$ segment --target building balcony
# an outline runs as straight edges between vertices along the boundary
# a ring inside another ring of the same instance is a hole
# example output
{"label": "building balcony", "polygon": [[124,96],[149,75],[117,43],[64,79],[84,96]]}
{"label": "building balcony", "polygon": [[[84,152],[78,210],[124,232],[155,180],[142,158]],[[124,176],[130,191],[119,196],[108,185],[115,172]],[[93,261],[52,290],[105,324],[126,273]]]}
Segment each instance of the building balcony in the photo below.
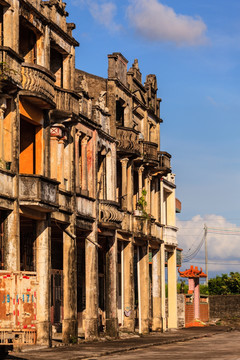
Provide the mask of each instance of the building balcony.
{"label": "building balcony", "polygon": [[58,186],[59,182],[55,180],[39,175],[27,174],[20,174],[19,183],[19,193],[20,205],[28,207],[38,211],[47,212],[52,212],[57,210],[59,206],[59,195]]}
{"label": "building balcony", "polygon": [[8,47],[0,46],[0,86],[1,90],[7,93],[22,87],[21,81],[22,77],[21,72],[21,64],[23,60],[19,55],[10,48]]}
{"label": "building balcony", "polygon": [[151,234],[151,229],[152,225],[151,220],[144,218],[146,217],[135,215],[133,218],[133,231],[136,237],[146,236],[150,236]]}
{"label": "building balcony", "polygon": [[75,93],[72,91],[65,89],[60,88],[55,86],[55,98],[56,108],[54,111],[54,115],[57,117],[62,117],[73,114],[79,115],[79,96]]}
{"label": "building balcony", "polygon": [[178,228],[174,226],[166,225],[165,225],[163,229],[163,236],[164,244],[166,245],[173,246],[177,246],[177,232]]}
{"label": "building balcony", "polygon": [[122,223],[124,216],[123,212],[119,210],[119,204],[116,202],[108,200],[99,200],[99,222],[101,226],[106,227],[112,227],[119,228],[121,223]]}
{"label": "building balcony", "polygon": [[62,190],[64,189],[59,189],[59,210],[67,213],[71,213],[72,211],[72,194],[68,191]]}
{"label": "building balcony", "polygon": [[132,230],[132,215],[130,213],[124,212],[124,216],[121,227],[123,231],[127,232],[131,232]]}
{"label": "building balcony", "polygon": [[171,170],[171,155],[169,153],[162,151],[158,152],[159,167],[167,171],[168,172],[172,171]]}
{"label": "building balcony", "polygon": [[43,109],[50,109],[55,107],[55,89],[54,91],[55,76],[49,71],[45,68],[41,66],[27,63],[22,63],[22,87],[23,89],[20,94],[39,107]]}
{"label": "building balcony", "polygon": [[143,152],[144,160],[149,162],[158,162],[158,145],[156,143],[145,141],[143,141]]}
{"label": "building balcony", "polygon": [[133,154],[140,155],[141,151],[141,147],[139,141],[138,131],[135,130],[131,128],[123,127],[117,127],[117,132],[116,134],[118,142],[117,151],[124,154],[129,155]]}
{"label": "building balcony", "polygon": [[87,218],[90,220],[91,220],[95,219],[96,215],[95,214],[95,209],[94,202],[95,204],[95,199],[91,198],[81,194],[77,194],[76,196],[76,200],[77,214],[79,217]]}
{"label": "building balcony", "polygon": [[4,209],[13,209],[14,192],[13,191],[13,182],[14,174],[11,172],[0,168],[0,207]]}

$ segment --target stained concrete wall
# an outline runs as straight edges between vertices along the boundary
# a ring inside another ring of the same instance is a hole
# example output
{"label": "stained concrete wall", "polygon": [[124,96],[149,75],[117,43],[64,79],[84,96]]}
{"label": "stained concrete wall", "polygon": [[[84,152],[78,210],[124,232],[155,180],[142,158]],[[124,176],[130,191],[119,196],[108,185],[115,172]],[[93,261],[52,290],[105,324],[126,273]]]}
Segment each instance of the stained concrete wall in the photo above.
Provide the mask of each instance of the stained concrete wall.
{"label": "stained concrete wall", "polygon": [[178,328],[186,327],[185,326],[185,295],[183,294],[178,294],[177,297],[177,314],[178,324],[177,322]]}
{"label": "stained concrete wall", "polygon": [[89,96],[94,98],[94,102],[97,100],[101,92],[102,91],[106,91],[107,89],[107,83],[106,79],[97,76],[92,74],[90,74],[81,70],[76,69],[75,84],[77,90],[81,88],[82,84],[82,81],[85,80],[87,81],[88,92]]}
{"label": "stained concrete wall", "polygon": [[210,295],[209,298],[210,315],[210,319],[214,319],[221,318],[221,319],[226,318],[231,319],[229,318],[239,317],[240,319],[240,295]]}

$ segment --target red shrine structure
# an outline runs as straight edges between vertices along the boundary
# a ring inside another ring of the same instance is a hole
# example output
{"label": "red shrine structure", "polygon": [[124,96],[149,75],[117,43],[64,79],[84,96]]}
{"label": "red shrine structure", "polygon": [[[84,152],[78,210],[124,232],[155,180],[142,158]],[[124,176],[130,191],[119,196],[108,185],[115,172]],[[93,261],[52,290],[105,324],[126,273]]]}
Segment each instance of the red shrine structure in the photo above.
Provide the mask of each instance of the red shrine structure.
{"label": "red shrine structure", "polygon": [[[188,296],[186,296],[186,318],[185,327],[205,326],[204,319],[206,322],[206,313],[203,320],[202,318],[200,308],[200,294],[199,279],[208,277],[202,270],[202,268],[198,269],[199,268],[192,265],[191,264],[190,269],[183,271],[178,270],[180,277],[184,278],[188,278],[188,286],[189,284]],[[188,306],[192,304],[192,307]]]}

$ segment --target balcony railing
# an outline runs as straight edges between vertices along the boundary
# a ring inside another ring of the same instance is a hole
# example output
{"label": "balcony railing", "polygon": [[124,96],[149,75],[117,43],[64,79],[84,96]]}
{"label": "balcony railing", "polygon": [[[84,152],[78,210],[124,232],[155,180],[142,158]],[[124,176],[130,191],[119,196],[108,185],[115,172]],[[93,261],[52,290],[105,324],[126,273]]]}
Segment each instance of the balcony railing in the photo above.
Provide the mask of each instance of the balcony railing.
{"label": "balcony railing", "polygon": [[143,153],[145,160],[152,161],[158,161],[158,145],[154,143],[146,141],[144,141],[143,144]]}
{"label": "balcony railing", "polygon": [[56,110],[58,111],[70,113],[79,114],[79,103],[77,94],[71,91],[57,87],[55,87],[55,96]]}
{"label": "balcony railing", "polygon": [[70,192],[60,189],[59,190],[59,210],[61,210],[65,212],[70,213],[72,212],[72,203],[71,205],[72,194]]}
{"label": "balcony railing", "polygon": [[[13,180],[14,174],[9,171],[8,171],[1,169],[0,170],[0,198],[3,198],[8,200],[12,200],[14,198],[13,187]],[[3,203],[7,203],[6,204],[7,209],[9,205],[8,202],[9,201],[2,202],[1,199],[0,199],[1,207],[3,207]]]}
{"label": "balcony railing", "polygon": [[131,222],[132,215],[128,213],[124,212],[124,217],[122,223],[122,230],[129,232],[132,231],[132,220]]}
{"label": "balcony railing", "polygon": [[171,226],[165,225],[163,229],[163,239],[165,244],[167,245],[171,245],[176,246],[177,244],[177,230],[178,230],[175,226]]}
{"label": "balcony railing", "polygon": [[22,86],[25,91],[24,95],[28,96],[41,98],[45,102],[51,105],[52,107],[55,106],[55,92],[54,88],[55,76],[49,71],[43,67],[35,64],[23,63],[22,66]]}
{"label": "balcony railing", "polygon": [[136,235],[139,234],[141,237],[141,235],[145,235],[146,236],[151,235],[151,220],[149,220],[141,216],[134,216],[133,221],[133,230]]}
{"label": "balcony railing", "polygon": [[118,127],[117,130],[117,135],[118,145],[117,150],[123,152],[135,153],[140,154],[141,149],[140,146],[138,132],[135,130],[131,128],[123,127]]}
{"label": "balcony railing", "polygon": [[23,61],[21,57],[10,48],[8,47],[0,46],[0,81],[2,85],[10,85],[14,86],[21,87],[21,77],[22,79],[21,70],[21,62]]}
{"label": "balcony railing", "polygon": [[169,153],[162,151],[160,151],[159,153],[158,151],[159,166],[162,168],[171,169],[171,155]]}
{"label": "balcony railing", "polygon": [[95,213],[94,206],[95,199],[90,198],[86,196],[80,195],[82,194],[77,194],[76,199],[76,203],[78,215],[80,216],[94,218],[96,217]]}
{"label": "balcony railing", "polygon": [[58,186],[59,182],[55,180],[44,177],[40,175],[25,174],[21,174],[20,177],[19,191],[20,205],[24,205],[30,207],[36,208],[38,210],[44,211],[46,212],[55,211],[59,204],[59,197]]}
{"label": "balcony railing", "polygon": [[119,209],[119,204],[113,201],[105,200],[100,200],[99,203],[99,223],[116,224],[114,225],[119,224],[123,221],[124,215]]}

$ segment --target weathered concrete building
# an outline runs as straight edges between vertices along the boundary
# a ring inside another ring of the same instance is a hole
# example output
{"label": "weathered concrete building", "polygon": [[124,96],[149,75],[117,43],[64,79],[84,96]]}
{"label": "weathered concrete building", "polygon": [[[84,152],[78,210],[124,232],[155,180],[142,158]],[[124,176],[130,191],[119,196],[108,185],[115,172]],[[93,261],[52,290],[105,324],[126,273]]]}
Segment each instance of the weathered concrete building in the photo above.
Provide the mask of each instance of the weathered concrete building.
{"label": "weathered concrete building", "polygon": [[[127,61],[121,53],[114,53],[108,56],[108,78],[105,79],[77,70],[78,76],[84,76],[88,85],[89,95],[96,100],[100,94],[104,94],[104,105],[108,108],[110,115],[109,130],[111,136],[117,140],[117,157],[116,168],[117,176],[115,205],[109,201],[109,211],[115,207],[119,206],[123,217],[122,222],[114,225],[106,222],[103,229],[100,221],[99,225],[100,233],[99,239],[106,234],[104,246],[116,254],[109,258],[108,251],[104,255],[105,279],[108,289],[100,290],[110,295],[102,305],[102,309],[106,317],[106,329],[116,336],[119,326],[129,331],[134,331],[137,327],[140,333],[147,333],[150,329],[157,330],[177,327],[176,268],[176,251],[175,202],[175,186],[174,177],[171,173],[170,162],[171,157],[168,153],[160,151],[160,105],[161,99],[157,99],[157,84],[155,75],[148,75],[144,86],[142,82],[142,76],[136,59],[131,68],[127,72]],[[168,320],[165,314],[165,276],[166,254],[167,258],[169,301]]]}
{"label": "weathered concrete building", "polygon": [[[156,75],[148,75],[144,85],[137,61],[127,71],[127,61],[119,52],[109,55],[108,78],[104,79],[75,69],[75,48],[79,43],[71,36],[75,25],[66,23],[65,4],[58,0],[44,1],[2,0],[0,6],[1,14],[0,83],[0,206],[1,242],[0,246],[1,270],[11,278],[12,273],[35,279],[27,289],[28,294],[0,290],[0,296],[9,294],[9,305],[32,303],[35,310],[33,318],[29,309],[20,320],[14,311],[10,322],[5,322],[5,327],[36,333],[37,343],[51,345],[52,332],[62,332],[64,342],[70,342],[83,332],[86,338],[97,337],[103,329],[111,336],[117,336],[120,328],[130,331],[137,330],[141,333],[147,333],[150,329],[158,331],[177,327],[176,266],[175,188],[174,177],[171,173],[170,154],[160,151],[160,101],[157,97]],[[165,268],[166,262],[168,271],[168,319],[165,313]],[[5,309],[0,307],[0,317],[8,319]]]}

